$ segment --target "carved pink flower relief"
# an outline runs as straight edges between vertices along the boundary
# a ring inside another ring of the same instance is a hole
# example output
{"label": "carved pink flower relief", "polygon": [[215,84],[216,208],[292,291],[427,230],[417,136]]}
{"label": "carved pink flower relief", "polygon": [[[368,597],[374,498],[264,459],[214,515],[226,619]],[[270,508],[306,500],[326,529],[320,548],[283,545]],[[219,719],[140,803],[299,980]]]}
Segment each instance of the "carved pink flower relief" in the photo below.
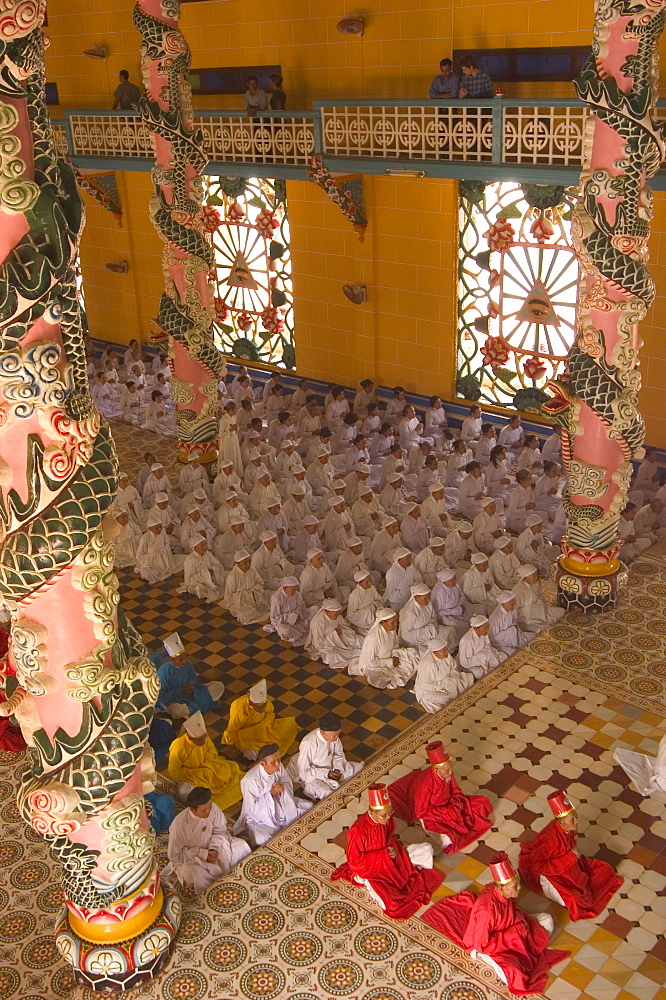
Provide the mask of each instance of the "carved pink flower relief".
{"label": "carved pink flower relief", "polygon": [[243,312],[238,315],[236,321],[238,328],[245,332],[250,330],[254,322],[254,318],[247,312]]}
{"label": "carved pink flower relief", "polygon": [[546,217],[540,217],[533,222],[530,228],[530,233],[539,243],[543,243],[550,239],[555,234],[555,229],[552,223]]}
{"label": "carved pink flower relief", "polygon": [[490,365],[493,369],[501,367],[506,364],[509,359],[510,355],[509,347],[501,336],[494,337],[490,336],[481,348],[481,351],[484,359],[484,363]]}
{"label": "carved pink flower relief", "polygon": [[541,378],[546,374],[547,368],[543,361],[535,356],[526,359],[523,365],[523,370],[527,377],[534,380],[537,380]]}
{"label": "carved pink flower relief", "polygon": [[484,235],[488,243],[490,249],[494,251],[501,251],[512,245],[515,241],[515,232],[511,223],[507,220],[499,217],[496,221]]}

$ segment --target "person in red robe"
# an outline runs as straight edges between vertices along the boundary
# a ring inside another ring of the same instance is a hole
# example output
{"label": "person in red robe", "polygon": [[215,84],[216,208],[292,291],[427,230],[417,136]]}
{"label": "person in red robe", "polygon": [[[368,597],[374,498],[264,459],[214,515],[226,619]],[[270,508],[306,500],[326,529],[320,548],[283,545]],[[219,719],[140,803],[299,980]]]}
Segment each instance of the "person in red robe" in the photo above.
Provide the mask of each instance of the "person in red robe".
{"label": "person in red robe", "polygon": [[488,798],[482,795],[467,796],[461,790],[453,773],[449,755],[440,740],[427,745],[426,751],[431,766],[426,769],[417,770],[393,782],[388,789],[395,815],[410,824],[418,821],[426,832],[440,834],[443,849],[447,853],[458,851],[476,841],[491,828],[492,824],[487,818],[492,812],[492,806]]}
{"label": "person in red robe", "polygon": [[569,956],[569,952],[547,948],[555,924],[549,914],[527,915],[518,908],[516,900],[520,890],[520,881],[507,855],[503,853],[491,859],[489,866],[494,881],[486,886],[478,897],[468,890],[435,903],[420,918],[466,950],[472,958],[479,959],[492,967],[498,976],[514,995],[521,996],[541,992],[546,984],[549,969]]}
{"label": "person in red robe", "polygon": [[555,818],[538,834],[533,842],[521,844],[519,863],[520,874],[528,887],[567,908],[573,921],[596,917],[605,909],[610,899],[623,884],[623,880],[607,862],[580,856],[577,850],[577,812],[565,792],[558,791],[548,795],[548,802]]}
{"label": "person in red robe", "polygon": [[395,919],[404,920],[413,915],[421,906],[430,901],[431,895],[443,880],[443,874],[432,869],[433,849],[430,844],[412,844],[406,849],[394,834],[395,822],[392,817],[392,806],[385,784],[375,784],[368,787],[369,811],[357,819],[347,832],[346,861],[331,874],[332,881],[342,880],[365,886],[387,915]]}

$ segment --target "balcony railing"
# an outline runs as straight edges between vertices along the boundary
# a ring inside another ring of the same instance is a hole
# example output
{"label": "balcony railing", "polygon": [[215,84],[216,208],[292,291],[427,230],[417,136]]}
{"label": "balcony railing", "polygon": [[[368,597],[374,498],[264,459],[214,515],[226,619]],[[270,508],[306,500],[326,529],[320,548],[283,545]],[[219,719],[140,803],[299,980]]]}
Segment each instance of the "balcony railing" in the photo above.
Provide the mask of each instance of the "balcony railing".
{"label": "balcony railing", "polygon": [[[507,171],[529,174],[536,180],[559,175],[566,181],[574,180],[582,161],[586,123],[591,113],[585,104],[575,99],[522,100],[499,98],[485,101],[454,101],[362,100],[315,101],[313,112],[267,112],[252,120],[239,111],[198,111],[195,120],[203,132],[211,173],[244,172],[254,169],[259,173],[284,171],[287,175],[300,176],[313,153],[322,153],[333,169],[354,169],[366,173],[383,173],[387,169],[413,165],[433,176],[484,176],[492,171],[498,176]],[[150,134],[135,112],[67,111],[67,120],[54,123],[58,151],[66,151],[82,166],[104,165],[130,169],[149,169],[153,156]],[[666,172],[656,179],[655,187],[666,187]],[[659,117],[666,117],[666,109],[659,108]]]}

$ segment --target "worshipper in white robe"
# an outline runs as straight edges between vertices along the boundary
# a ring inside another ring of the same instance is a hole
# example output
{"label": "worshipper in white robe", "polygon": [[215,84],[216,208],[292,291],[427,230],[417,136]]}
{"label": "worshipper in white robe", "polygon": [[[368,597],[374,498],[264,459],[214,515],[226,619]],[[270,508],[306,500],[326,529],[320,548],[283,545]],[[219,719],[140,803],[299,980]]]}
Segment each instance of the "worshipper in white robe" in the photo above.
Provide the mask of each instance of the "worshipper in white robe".
{"label": "worshipper in white robe", "polygon": [[331,455],[327,448],[323,447],[319,447],[315,452],[315,457],[311,463],[307,466],[306,477],[312,489],[314,496],[320,497],[332,490],[332,485],[333,481],[336,477],[334,468],[330,461]]}
{"label": "worshipper in white robe", "polygon": [[510,492],[506,510],[506,524],[507,530],[515,534],[519,534],[524,530],[526,519],[535,509],[533,482],[531,473],[526,470],[519,470],[516,475],[516,487]]}
{"label": "worshipper in white robe", "polygon": [[461,671],[454,658],[450,653],[448,644],[445,638],[439,636],[430,640],[427,651],[419,661],[414,686],[414,694],[417,701],[425,711],[434,714],[474,683],[474,678],[470,673]]}
{"label": "worshipper in white robe", "polygon": [[347,622],[361,635],[365,635],[375,622],[377,612],[383,608],[383,603],[372,580],[370,571],[361,569],[354,574],[355,587],[349,595],[347,610]]}
{"label": "worshipper in white robe", "polygon": [[228,529],[215,540],[214,547],[215,554],[227,573],[233,568],[236,553],[242,549],[250,550],[253,540],[248,530],[248,522],[243,516],[232,516]]}
{"label": "worshipper in white robe", "polygon": [[185,553],[191,552],[193,547],[193,540],[201,534],[205,535],[208,545],[212,549],[215,538],[215,532],[213,528],[202,515],[199,507],[195,504],[191,504],[187,507],[186,516],[180,528],[179,537],[181,550]]}
{"label": "worshipper in white robe", "polygon": [[[355,534],[363,539],[366,550],[370,551],[376,534],[381,531],[382,527],[386,520],[386,514],[381,511],[378,501],[370,487],[363,486],[359,488],[359,498],[352,504],[351,511]],[[396,529],[398,526],[395,520]]]}
{"label": "worshipper in white robe", "polygon": [[399,638],[402,645],[408,647],[418,649],[420,656],[425,653],[430,640],[437,637],[446,639],[447,643],[451,642],[455,644],[457,640],[457,632],[453,627],[438,625],[436,613],[431,603],[431,590],[423,583],[413,585],[410,589],[410,598],[399,613]]}
{"label": "worshipper in white robe", "polygon": [[281,761],[276,743],[262,747],[257,753],[257,762],[245,775],[241,781],[241,789],[243,794],[242,811],[233,829],[234,834],[246,833],[253,847],[260,847],[310,809],[313,804],[294,797],[292,780]]}
{"label": "worshipper in white robe", "polygon": [[567,528],[566,517],[563,505],[560,505],[556,511],[553,522],[550,529],[551,543],[554,544],[560,544]]}
{"label": "worshipper in white robe", "polygon": [[170,504],[178,513],[178,506],[175,501],[174,491],[161,463],[157,462],[151,466],[150,474],[147,478],[143,489],[142,498],[144,508],[150,509],[154,504],[155,500],[155,495],[160,492],[166,493],[169,499]]}
{"label": "worshipper in white robe", "polygon": [[473,461],[466,466],[466,477],[459,483],[458,496],[458,509],[465,518],[471,521],[479,514],[482,508],[482,502],[485,495],[485,486],[483,468],[479,462]]}
{"label": "worshipper in white robe", "polygon": [[432,484],[429,489],[429,494],[421,504],[421,514],[426,520],[432,534],[445,538],[454,527],[454,523],[446,506],[444,488],[442,484],[438,482]]}
{"label": "worshipper in white robe", "polygon": [[661,481],[657,465],[659,454],[658,449],[654,447],[649,447],[645,449],[645,455],[637,470],[635,484],[635,488],[643,493],[646,502],[653,498],[657,493],[661,485]]}
{"label": "worshipper in white robe", "polygon": [[125,510],[134,524],[142,530],[145,526],[145,513],[138,490],[130,484],[128,476],[125,472],[118,473],[118,486],[115,501],[115,505],[116,509],[121,508]]}
{"label": "worshipper in white robe", "polygon": [[556,426],[545,441],[541,449],[542,457],[543,462],[550,461],[554,462],[561,470],[562,466],[562,449],[560,431],[559,426]]}
{"label": "worshipper in white robe", "polygon": [[279,544],[285,554],[289,557],[291,552],[292,545],[292,541],[288,531],[288,527],[287,520],[280,501],[274,498],[268,501],[266,510],[257,521],[256,529],[259,534],[264,531],[271,531],[275,533]]}
{"label": "worshipper in white robe", "polygon": [[152,452],[146,452],[143,457],[144,459],[144,464],[139,471],[135,485],[140,497],[142,497],[145,484],[150,476],[152,467],[158,461]]}
{"label": "worshipper in white robe", "polygon": [[378,531],[373,540],[370,549],[370,568],[383,575],[387,573],[394,560],[396,550],[404,548],[397,519],[392,517],[385,520],[384,527]]}
{"label": "worshipper in white robe", "polygon": [[651,538],[638,538],[634,529],[634,520],[637,510],[636,504],[629,502],[621,512],[619,520],[619,536],[622,542],[621,557],[625,563],[630,564],[646,550],[652,546]]}
{"label": "worshipper in white robe", "polygon": [[477,549],[489,556],[494,552],[495,543],[503,534],[503,529],[497,511],[497,506],[494,498],[484,497],[481,503],[481,511],[475,518],[473,522],[473,539]]}
{"label": "worshipper in white robe", "polygon": [[[220,505],[214,516],[214,523],[219,534],[222,534],[229,529],[232,517],[242,517],[249,522],[249,513],[247,509],[241,502],[235,491],[229,491],[223,501]],[[253,527],[249,524],[248,531],[252,537],[254,534]]]}
{"label": "worshipper in white robe", "polygon": [[549,576],[552,563],[559,554],[559,549],[546,543],[543,536],[543,524],[541,515],[535,512],[527,516],[525,523],[525,528],[515,541],[515,553],[521,563],[535,565],[541,577],[545,578]]}
{"label": "worshipper in white robe", "polygon": [[252,852],[247,841],[230,835],[224,812],[212,802],[212,794],[208,788],[194,787],[188,794],[185,808],[175,817],[170,826],[167,852],[170,864],[163,874],[167,877],[172,873],[184,887],[192,887],[197,894],[201,894],[230,871],[240,861]]}
{"label": "worshipper in white robe", "polygon": [[458,652],[461,670],[469,672],[477,680],[484,676],[506,659],[506,654],[492,646],[489,636],[489,619],[483,615],[473,615],[470,621],[470,629],[461,637]]}
{"label": "worshipper in white robe", "polygon": [[512,590],[519,580],[519,572],[521,564],[514,551],[513,539],[507,535],[503,535],[495,540],[495,550],[489,558],[489,566],[494,579],[500,590]]}
{"label": "worshipper in white robe", "polygon": [[301,782],[304,794],[315,802],[323,799],[345,782],[361,771],[363,767],[363,763],[347,761],[340,737],[341,721],[338,715],[331,712],[322,716],[316,729],[306,735],[300,743],[299,749],[290,762],[288,770],[294,779]]}
{"label": "worshipper in white robe", "polygon": [[245,465],[242,477],[242,484],[243,492],[247,495],[249,503],[249,496],[259,477],[263,473],[268,470],[258,449],[250,450],[249,456],[249,460]]}
{"label": "worshipper in white robe", "polygon": [[94,404],[102,415],[107,419],[120,419],[124,413],[122,407],[115,399],[112,386],[108,384],[105,372],[98,372],[91,386],[91,394]]}
{"label": "worshipper in white robe", "polygon": [[446,468],[446,483],[449,488],[457,489],[466,475],[466,467],[473,459],[472,453],[463,440],[457,440],[447,461]]}
{"label": "worshipper in white robe", "polygon": [[344,498],[350,510],[355,502],[359,499],[360,489],[369,484],[370,466],[365,462],[360,462],[357,466],[344,477],[345,485]]}
{"label": "worshipper in white robe", "polygon": [[240,450],[240,444],[238,435],[237,402],[229,402],[225,406],[219,422],[218,433],[219,437],[218,446],[218,456],[223,460],[228,460],[232,462],[235,471],[240,477],[243,473],[243,465]]}
{"label": "worshipper in white robe", "polygon": [[527,435],[522,449],[518,458],[517,469],[526,469],[532,473],[534,477],[539,477],[542,471],[543,465],[538,439],[536,435]]}
{"label": "worshipper in white robe", "polygon": [[303,528],[294,536],[292,547],[293,558],[296,566],[304,566],[307,562],[307,554],[310,549],[321,549],[322,545],[322,541],[320,535],[320,523],[317,517],[313,515],[308,515],[304,521]]}
{"label": "worshipper in white robe", "polygon": [[424,464],[417,476],[415,497],[418,503],[423,503],[430,496],[430,492],[433,485],[441,483],[441,475],[438,460],[434,454],[428,455]]}
{"label": "worshipper in white robe", "polygon": [[218,459],[218,471],[212,485],[211,494],[213,499],[216,504],[221,504],[230,492],[234,492],[243,502],[247,502],[247,496],[244,492],[241,479],[235,471],[232,462]]}
{"label": "worshipper in white robe", "polygon": [[[437,581],[431,593],[431,602],[440,624],[455,628],[459,640],[468,629],[471,617],[485,611],[485,604],[470,604],[459,586],[455,571],[451,569],[440,571],[437,577]],[[458,644],[452,639],[452,649]]]}
{"label": "worshipper in white robe", "polygon": [[269,612],[269,601],[261,578],[256,570],[252,567],[250,552],[240,549],[234,557],[234,566],[227,576],[224,594],[224,604],[232,615],[243,625],[253,624],[263,622],[267,619]]}
{"label": "worshipper in white robe", "polygon": [[169,414],[162,393],[156,389],[151,392],[149,401],[145,407],[143,415],[143,428],[149,431],[171,437],[177,436],[177,425],[175,412]]}
{"label": "worshipper in white robe", "polygon": [[510,465],[506,450],[503,446],[497,445],[492,449],[489,464],[485,468],[485,478],[487,494],[500,502],[505,506],[508,502],[509,496],[514,484],[510,474]]}
{"label": "worshipper in white robe", "polygon": [[308,636],[310,620],[312,613],[306,606],[301,595],[299,581],[295,576],[286,576],[281,580],[281,585],[274,593],[271,598],[270,611],[270,628],[277,633],[282,640],[287,641],[298,647],[304,646]]}
{"label": "worshipper in white robe", "polygon": [[353,440],[352,446],[345,454],[345,481],[354,473],[359,466],[367,468],[369,477],[369,452],[367,446],[367,439],[364,434],[358,433]]}
{"label": "worshipper in white robe", "polygon": [[262,531],[259,537],[260,544],[253,554],[251,560],[252,568],[258,573],[262,580],[266,591],[273,592],[281,586],[282,579],[286,576],[292,576],[294,572],[294,566],[286,557],[278,542],[277,534],[272,531]]}
{"label": "worshipper in white robe", "polygon": [[265,468],[261,470],[256,483],[252,489],[249,496],[249,507],[251,512],[256,519],[260,518],[267,510],[269,501],[273,499],[281,502],[281,498],[277,487],[271,479],[269,472]]}
{"label": "worshipper in white robe", "polygon": [[521,425],[521,419],[519,415],[515,415],[510,418],[508,423],[501,429],[498,438],[498,443],[506,448],[510,461],[515,463],[524,445],[525,436],[524,431]]}
{"label": "worshipper in white robe", "polygon": [[435,586],[438,573],[448,568],[444,554],[445,546],[445,539],[434,535],[425,548],[414,556],[414,564],[424,583],[431,589]]}
{"label": "worshipper in white robe", "polygon": [[460,433],[460,438],[469,446],[476,442],[480,439],[483,420],[481,408],[477,405],[472,405],[469,409],[469,414],[463,421]]}
{"label": "worshipper in white robe", "polygon": [[305,519],[311,515],[311,510],[307,500],[307,491],[304,483],[293,483],[283,506],[283,512],[286,519],[288,535],[293,538],[298,532],[302,530]]}
{"label": "worshipper in white robe", "polygon": [[363,639],[345,621],[340,603],[334,599],[325,599],[310,621],[309,632],[305,646],[305,651],[313,660],[320,660],[329,667],[337,670],[354,667],[358,658]]}
{"label": "worshipper in white robe", "polygon": [[538,570],[533,566],[528,564],[521,566],[519,573],[520,580],[513,589],[516,599],[516,607],[519,625],[527,633],[537,633],[560,619],[565,612],[562,608],[546,605],[538,580]]}
{"label": "worshipper in white robe", "polygon": [[212,488],[206,472],[200,461],[200,456],[196,453],[191,453],[188,457],[187,464],[184,464],[180,471],[179,478],[179,488],[183,497],[186,497],[198,488],[203,488],[209,496],[212,494]]}
{"label": "worshipper in white robe", "polygon": [[202,534],[192,539],[192,551],[185,557],[183,567],[184,581],[179,589],[179,593],[189,593],[209,603],[216,603],[222,600],[226,575],[223,565],[209,549],[206,536]]}
{"label": "worshipper in white robe", "polygon": [[135,521],[131,520],[126,509],[116,507],[114,511],[114,517],[118,525],[119,531],[113,540],[115,545],[114,564],[115,568],[123,568],[136,565],[136,554],[141,538],[141,530]]}
{"label": "worshipper in white robe", "polygon": [[369,450],[370,454],[370,465],[376,467],[383,467],[383,463],[385,459],[390,453],[390,451],[395,442],[393,427],[390,422],[385,421],[381,424],[379,433],[374,436],[371,441]]}
{"label": "worshipper in white robe", "polygon": [[456,567],[462,570],[468,568],[471,564],[473,555],[478,553],[473,540],[473,526],[469,522],[457,521],[453,529],[445,537],[445,559],[449,567]]}
{"label": "worshipper in white robe", "polygon": [[651,544],[655,544],[663,536],[664,530],[660,525],[660,520],[666,506],[663,500],[656,497],[638,510],[635,515],[633,528],[637,539],[649,539]]}
{"label": "worshipper in white robe", "polygon": [[481,434],[475,448],[475,459],[480,462],[485,471],[490,462],[490,456],[497,443],[496,431],[494,425],[488,422],[483,422],[481,426]]}
{"label": "worshipper in white robe", "polygon": [[181,552],[180,540],[181,526],[180,520],[170,502],[167,493],[163,492],[157,492],[154,498],[155,502],[148,512],[148,516],[153,515],[160,519],[166,531],[171,547],[174,552]]}
{"label": "worshipper in white robe", "polygon": [[406,514],[403,519],[401,525],[401,533],[404,546],[414,553],[418,552],[427,547],[430,536],[430,530],[418,504],[414,503],[409,503],[406,508]]}
{"label": "worshipper in white robe", "polygon": [[555,462],[546,459],[543,464],[543,474],[537,479],[534,489],[534,500],[536,512],[542,515],[544,523],[552,522],[558,509],[561,505],[561,498],[559,494],[559,468]]}
{"label": "worshipper in white robe", "polygon": [[509,656],[521,649],[527,642],[528,638],[522,631],[517,623],[516,599],[514,593],[508,589],[500,592],[497,598],[497,606],[490,616],[489,623],[489,636],[491,644]]}
{"label": "worshipper in white robe", "polygon": [[363,675],[370,685],[382,689],[391,689],[404,686],[415,672],[418,658],[417,650],[401,648],[398,643],[397,627],[398,623],[397,614],[391,609],[383,608],[377,614],[375,622],[364,638],[359,658],[355,667],[350,666],[349,673]]}
{"label": "worshipper in white robe", "polygon": [[408,602],[410,595],[410,589],[414,584],[423,583],[419,573],[413,563],[412,554],[403,546],[394,551],[392,564],[386,574],[385,601],[396,613]]}
{"label": "worshipper in white robe", "polygon": [[340,496],[332,496],[328,502],[329,509],[323,520],[321,528],[322,535],[326,549],[338,557],[346,550],[349,537],[354,533],[353,521],[350,513],[346,508],[344,497]]}
{"label": "worshipper in white robe", "polygon": [[[360,569],[367,570],[362,541],[358,536],[353,535],[348,538],[346,550],[342,552],[338,560],[334,573],[342,601],[346,602],[355,585],[354,580],[355,573]],[[374,571],[370,574],[374,584],[379,583],[380,575]]]}
{"label": "worshipper in white robe", "polygon": [[439,396],[432,396],[429,400],[429,405],[425,412],[425,436],[434,439],[437,446],[442,433],[448,426],[447,415]]}
{"label": "worshipper in white robe", "polygon": [[405,475],[405,454],[399,442],[391,445],[388,453],[382,462],[379,486],[382,491],[390,480],[390,477],[396,474]]}
{"label": "worshipper in white robe", "polygon": [[300,577],[302,595],[307,607],[320,606],[326,598],[339,600],[339,591],[332,571],[325,561],[323,552],[318,548],[313,547],[306,552],[306,563]]}
{"label": "worshipper in white robe", "polygon": [[184,558],[175,556],[172,551],[167,534],[160,519],[152,513],[147,520],[147,529],[137,546],[135,572],[149,583],[154,585],[163,581],[179,570]]}
{"label": "worshipper in white robe", "polygon": [[281,484],[290,477],[290,469],[296,459],[294,439],[286,438],[282,443],[274,464],[273,473],[273,478],[277,484]]}
{"label": "worshipper in white robe", "polygon": [[388,515],[398,518],[400,521],[406,515],[408,504],[403,486],[405,482],[404,478],[398,471],[390,475],[387,483],[379,495],[379,502]]}
{"label": "worshipper in white robe", "polygon": [[[615,760],[630,778],[641,795],[645,797],[666,792],[666,735],[659,742],[656,757],[651,756],[622,748],[615,749],[613,755]],[[665,801],[661,794],[659,801]]]}
{"label": "worshipper in white robe", "polygon": [[461,581],[461,587],[468,601],[478,605],[484,605],[488,614],[494,609],[499,591],[489,568],[489,561],[485,553],[475,553],[472,557],[472,566],[463,575]]}

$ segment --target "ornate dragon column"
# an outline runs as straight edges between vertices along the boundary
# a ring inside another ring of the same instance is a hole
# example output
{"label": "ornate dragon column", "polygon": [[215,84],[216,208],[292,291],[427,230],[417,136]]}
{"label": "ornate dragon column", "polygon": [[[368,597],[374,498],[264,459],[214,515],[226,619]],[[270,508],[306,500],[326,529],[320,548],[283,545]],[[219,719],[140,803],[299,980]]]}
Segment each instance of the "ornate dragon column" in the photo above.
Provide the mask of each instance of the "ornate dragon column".
{"label": "ornate dragon column", "polygon": [[0,28],[0,602],[11,620],[4,712],[13,710],[28,744],[31,763],[17,795],[21,814],[48,842],[61,867],[64,907],[56,928],[57,948],[75,968],[77,980],[97,991],[127,989],[154,975],[169,956],[179,919],[179,899],[161,886],[153,856],[153,837],[141,794],[152,777],[152,751],[145,745],[159,685],[142,642],[118,606],[117,580],[113,571],[113,544],[104,533],[104,519],[116,489],[116,457],[109,429],[92,404],[88,386],[74,270],[84,211],[70,167],[58,162],[44,96],[44,0],[5,0]]}
{"label": "ornate dragon column", "polygon": [[172,381],[172,396],[178,405],[177,418],[182,460],[194,449],[205,459],[212,459],[217,430],[217,381],[227,372],[224,358],[213,344],[213,296],[214,258],[210,234],[221,223],[217,211],[204,206],[202,174],[208,159],[201,130],[194,126],[190,87],[187,78],[191,65],[191,52],[178,26],[181,0],[138,0],[134,9],[134,23],[142,38],[142,66],[146,96],[140,100],[139,111],[152,136],[156,162],[152,172],[155,189],[150,206],[151,220],[164,243],[163,260],[165,291],[161,298],[158,321],[161,333],[153,342],[169,341],[175,377]]}
{"label": "ornate dragon column", "polygon": [[654,283],[647,268],[649,224],[652,216],[651,193],[647,181],[660,168],[664,155],[664,127],[654,121],[658,76],[658,41],[664,26],[666,0],[596,0],[592,55],[576,83],[577,91],[593,112],[587,124],[581,194],[572,225],[573,242],[582,267],[577,338],[567,358],[567,375],[547,386],[554,397],[543,405],[543,412],[555,417],[562,428],[562,454],[568,481],[564,499],[567,529],[556,574],[559,604],[568,609],[599,611],[613,607],[625,572],[620,560],[618,521],[626,500],[632,469],[631,460],[643,457],[644,425],[636,404],[640,381],[637,356],[640,343],[638,327],[654,297]]}

